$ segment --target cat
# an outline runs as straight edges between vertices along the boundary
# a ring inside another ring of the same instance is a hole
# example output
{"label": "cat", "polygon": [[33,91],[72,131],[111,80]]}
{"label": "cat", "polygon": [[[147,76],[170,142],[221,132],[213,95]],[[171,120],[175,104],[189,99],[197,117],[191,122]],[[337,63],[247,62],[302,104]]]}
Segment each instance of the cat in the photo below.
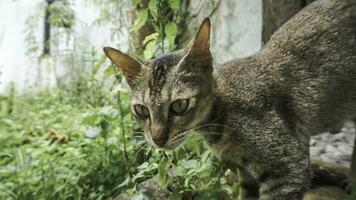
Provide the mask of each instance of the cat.
{"label": "cat", "polygon": [[167,54],[152,60],[141,61],[113,48],[105,47],[104,52],[122,72],[131,89],[131,108],[133,116],[143,129],[147,140],[155,147],[167,149],[174,149],[194,130],[203,136],[211,149],[217,157],[234,162],[238,167],[241,181],[239,199],[282,200],[302,199],[302,195],[309,185],[311,177],[309,162],[309,136],[342,127],[344,120],[356,119],[356,0],[318,0],[309,5],[281,27],[261,50],[253,55],[242,59],[235,59],[221,65],[213,66],[213,59],[210,49],[210,22],[208,18],[203,21],[195,37],[184,50]]}

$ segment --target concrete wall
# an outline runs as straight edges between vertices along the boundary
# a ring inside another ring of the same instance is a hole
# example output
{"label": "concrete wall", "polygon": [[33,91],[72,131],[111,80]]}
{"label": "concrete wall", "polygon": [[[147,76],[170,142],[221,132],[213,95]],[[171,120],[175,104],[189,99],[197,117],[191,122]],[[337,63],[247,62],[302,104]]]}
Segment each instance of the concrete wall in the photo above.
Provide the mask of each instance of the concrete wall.
{"label": "concrete wall", "polygon": [[[211,15],[212,29],[211,49],[213,54],[215,63],[222,63],[234,58],[238,58],[245,57],[252,54],[260,49],[261,45],[262,15],[262,0],[212,0],[210,1],[192,1],[191,9],[199,14],[195,17],[194,17],[190,26],[190,30],[198,27],[202,20],[206,17]],[[200,2],[210,2],[203,4]]]}
{"label": "concrete wall", "polygon": [[216,56],[215,60],[219,63],[224,62],[237,57],[245,57],[254,53],[260,49],[261,45],[262,16],[262,7],[261,0],[235,0],[225,1],[221,0],[219,8],[215,13],[212,18],[214,34],[213,35],[213,52]]}

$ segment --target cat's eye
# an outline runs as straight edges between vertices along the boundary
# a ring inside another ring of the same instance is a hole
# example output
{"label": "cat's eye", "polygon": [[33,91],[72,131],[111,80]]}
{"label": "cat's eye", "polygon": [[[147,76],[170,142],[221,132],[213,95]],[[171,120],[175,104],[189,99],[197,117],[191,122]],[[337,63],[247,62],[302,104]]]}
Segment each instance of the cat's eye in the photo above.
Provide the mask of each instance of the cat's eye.
{"label": "cat's eye", "polygon": [[148,118],[150,114],[150,113],[147,107],[144,106],[139,104],[137,104],[132,107],[134,107],[134,111],[136,115],[137,116],[141,118]]}
{"label": "cat's eye", "polygon": [[185,113],[188,108],[189,104],[189,100],[187,99],[180,99],[182,100],[178,100],[174,101],[171,105],[171,109],[175,115],[176,114],[179,115]]}

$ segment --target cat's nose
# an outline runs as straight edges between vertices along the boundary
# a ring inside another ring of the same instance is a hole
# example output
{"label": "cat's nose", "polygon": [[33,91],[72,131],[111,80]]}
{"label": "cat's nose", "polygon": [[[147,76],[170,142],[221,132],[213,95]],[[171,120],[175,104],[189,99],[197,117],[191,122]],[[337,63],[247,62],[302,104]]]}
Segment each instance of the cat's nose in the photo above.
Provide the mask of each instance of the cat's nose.
{"label": "cat's nose", "polygon": [[155,124],[151,126],[151,137],[154,144],[155,144],[159,147],[163,147],[166,143],[168,141],[169,133],[168,126],[167,126],[163,124]]}
{"label": "cat's nose", "polygon": [[168,139],[168,134],[164,134],[158,137],[152,137],[153,142],[157,145],[157,146],[162,147],[164,146]]}

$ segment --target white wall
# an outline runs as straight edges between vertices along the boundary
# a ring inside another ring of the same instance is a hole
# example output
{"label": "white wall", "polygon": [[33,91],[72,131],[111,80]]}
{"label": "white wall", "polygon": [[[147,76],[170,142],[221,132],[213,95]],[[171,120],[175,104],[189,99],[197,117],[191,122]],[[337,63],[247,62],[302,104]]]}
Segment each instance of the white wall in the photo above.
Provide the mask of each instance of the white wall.
{"label": "white wall", "polygon": [[7,85],[10,81],[14,81],[17,85],[23,87],[26,79],[26,73],[29,78],[31,77],[30,69],[34,69],[36,66],[29,59],[25,57],[25,46],[24,42],[25,36],[24,32],[25,30],[25,21],[29,16],[34,14],[36,10],[36,6],[41,0],[27,0],[23,1],[1,0],[0,3],[0,69],[1,73],[0,78],[0,92],[4,91]]}
{"label": "white wall", "polygon": [[261,45],[262,17],[262,5],[261,0],[228,0],[230,1],[221,0],[219,7],[212,17],[212,27],[213,31],[212,40],[212,53],[215,55],[214,60],[218,63],[225,62],[233,58],[241,57],[245,57],[254,53],[260,49]]}
{"label": "white wall", "polygon": [[260,49],[261,45],[262,15],[262,4],[261,0],[212,0],[203,2],[209,2],[202,5],[201,1],[191,1],[191,11],[199,13],[191,21],[189,28],[192,29],[197,28],[204,18],[212,14],[211,18],[212,28],[211,48],[215,63],[222,63],[234,58],[238,58],[245,57],[254,53]]}
{"label": "white wall", "polygon": [[[60,49],[73,49],[73,41],[66,43],[60,44],[53,55],[50,60],[44,60],[45,65],[39,65],[43,60],[36,58],[29,58],[26,54],[25,31],[26,27],[25,23],[28,18],[35,14],[41,13],[41,4],[43,5],[44,0],[0,0],[0,89],[0,93],[5,92],[10,82],[14,82],[17,90],[22,90],[29,86],[44,87],[55,85],[54,71],[54,66],[59,77],[68,75],[68,68],[64,60],[65,52],[61,54]],[[100,12],[84,0],[72,1],[71,5],[76,15],[76,24],[74,28],[74,35],[77,41],[81,40],[78,51],[89,50],[93,47],[101,53],[103,45],[112,45],[113,42],[110,38],[110,25],[101,27],[92,25]],[[43,39],[43,19],[40,19],[35,34],[37,40],[41,42]],[[127,49],[128,34],[126,30],[115,44],[119,43],[123,50]],[[39,71],[41,72],[41,80],[37,80]]]}
{"label": "white wall", "polygon": [[[0,0],[0,93],[6,91],[7,85],[11,82],[15,82],[17,90],[21,90],[36,83],[40,83],[40,87],[55,85],[53,69],[55,65],[58,76],[65,76],[68,72],[68,68],[63,58],[66,56],[58,53],[53,55],[49,63],[54,64],[39,66],[39,59],[31,59],[25,56],[26,49],[25,40],[25,22],[28,17],[36,13],[39,9],[38,5],[45,0]],[[257,51],[261,45],[261,0],[221,0],[220,5],[212,17],[212,27],[213,31],[212,42],[212,50],[215,62],[220,63],[236,57],[243,57],[251,54]],[[128,31],[123,31],[123,35],[120,36],[120,41],[111,41],[110,36],[110,26],[100,27],[91,25],[98,15],[98,10],[88,5],[85,0],[76,0],[72,5],[75,12],[77,21],[74,31],[77,38],[81,38],[83,44],[81,48],[89,48],[93,46],[100,52],[103,46],[115,46],[119,45],[121,50],[128,49]],[[209,14],[209,9],[202,8],[200,15],[190,22],[192,27],[197,27],[203,18]],[[36,34],[38,41],[42,41],[43,26],[43,22],[40,20]],[[71,48],[71,44],[63,44],[59,48]],[[40,70],[43,78],[40,81],[36,79]],[[190,1],[195,4],[199,4],[199,1]]]}

